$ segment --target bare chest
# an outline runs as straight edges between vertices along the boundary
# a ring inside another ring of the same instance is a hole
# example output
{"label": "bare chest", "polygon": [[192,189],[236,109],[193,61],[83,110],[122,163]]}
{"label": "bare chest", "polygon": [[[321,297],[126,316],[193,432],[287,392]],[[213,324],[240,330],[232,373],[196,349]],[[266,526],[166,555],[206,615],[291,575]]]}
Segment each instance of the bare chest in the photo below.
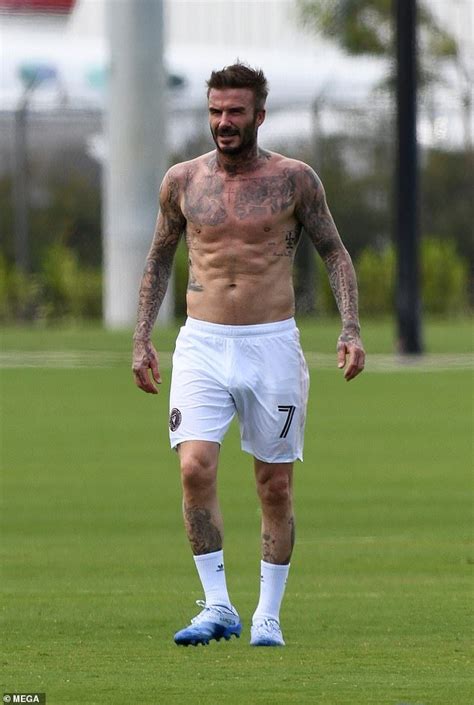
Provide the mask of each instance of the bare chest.
{"label": "bare chest", "polygon": [[294,185],[286,175],[273,175],[254,178],[235,178],[225,179],[218,175],[209,175],[191,180],[184,193],[182,208],[184,216],[191,226],[217,226],[221,229],[245,227],[259,228],[265,224],[269,227],[275,227],[293,218],[295,195]]}

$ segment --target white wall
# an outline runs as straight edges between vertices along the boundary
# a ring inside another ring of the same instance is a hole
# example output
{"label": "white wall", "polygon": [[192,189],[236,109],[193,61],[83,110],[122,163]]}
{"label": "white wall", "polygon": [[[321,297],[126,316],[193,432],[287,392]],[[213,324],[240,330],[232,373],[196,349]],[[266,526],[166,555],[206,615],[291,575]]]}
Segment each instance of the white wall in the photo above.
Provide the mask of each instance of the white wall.
{"label": "white wall", "polygon": [[[172,44],[195,44],[221,46],[232,45],[289,51],[293,47],[302,50],[314,46],[314,38],[307,34],[298,24],[295,0],[165,0],[165,41]],[[105,36],[105,0],[77,0],[70,22],[71,29],[78,34],[94,36]]]}
{"label": "white wall", "polygon": [[168,0],[166,4],[166,25],[167,37],[170,43],[212,44],[218,46],[232,45],[289,51],[293,47],[300,51],[314,46],[314,38],[304,32],[298,22],[295,0]]}

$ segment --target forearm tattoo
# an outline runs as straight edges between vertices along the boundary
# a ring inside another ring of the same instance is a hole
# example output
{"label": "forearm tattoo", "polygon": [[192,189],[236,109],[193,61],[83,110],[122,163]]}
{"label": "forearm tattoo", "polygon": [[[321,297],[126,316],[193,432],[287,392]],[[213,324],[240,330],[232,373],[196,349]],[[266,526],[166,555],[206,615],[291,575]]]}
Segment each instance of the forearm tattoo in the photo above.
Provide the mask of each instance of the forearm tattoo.
{"label": "forearm tattoo", "polygon": [[222,547],[222,537],[220,531],[212,522],[211,517],[211,513],[208,509],[195,507],[189,507],[184,505],[183,511],[186,530],[192,549],[194,555],[200,555],[220,550]]}
{"label": "forearm tattoo", "polygon": [[323,187],[318,176],[308,167],[298,174],[299,186],[299,196],[296,214],[325,264],[328,274],[330,283],[342,320],[344,342],[350,342],[358,338],[360,331],[358,315],[358,292],[355,271],[349,254],[343,244],[327,205]]}
{"label": "forearm tattoo", "polygon": [[358,317],[358,295],[356,277],[352,262],[345,248],[342,253],[338,252],[328,256],[324,259],[328,274],[331,287],[335,297],[342,321],[343,337],[343,342],[351,342],[359,336],[360,332],[360,327]]}
{"label": "forearm tattoo", "polygon": [[178,196],[179,189],[178,184],[168,177],[164,178],[160,193],[160,210],[151,247],[146,260],[145,268],[140,287],[136,329],[134,335],[135,340],[148,341],[166,292],[171,272],[173,259],[181,235],[185,226],[185,220],[179,207]]}

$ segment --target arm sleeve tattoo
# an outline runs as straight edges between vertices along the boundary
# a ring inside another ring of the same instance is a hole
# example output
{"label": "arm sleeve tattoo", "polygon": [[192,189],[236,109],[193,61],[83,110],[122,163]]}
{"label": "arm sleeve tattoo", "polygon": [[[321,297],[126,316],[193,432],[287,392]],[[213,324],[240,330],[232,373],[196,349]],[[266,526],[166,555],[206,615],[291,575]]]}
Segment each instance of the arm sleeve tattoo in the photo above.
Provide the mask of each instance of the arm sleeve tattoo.
{"label": "arm sleeve tattoo", "polygon": [[179,205],[179,184],[167,173],[160,188],[160,207],[152,243],[146,260],[145,267],[140,287],[137,320],[134,336],[135,340],[148,341],[166,291],[171,272],[173,259],[181,235],[185,227],[185,220]]}
{"label": "arm sleeve tattoo", "polygon": [[360,330],[358,315],[358,292],[355,271],[349,254],[343,244],[327,204],[323,185],[313,170],[306,166],[298,175],[297,203],[296,214],[326,266],[330,283],[342,320],[343,334],[345,341],[349,342],[359,336]]}

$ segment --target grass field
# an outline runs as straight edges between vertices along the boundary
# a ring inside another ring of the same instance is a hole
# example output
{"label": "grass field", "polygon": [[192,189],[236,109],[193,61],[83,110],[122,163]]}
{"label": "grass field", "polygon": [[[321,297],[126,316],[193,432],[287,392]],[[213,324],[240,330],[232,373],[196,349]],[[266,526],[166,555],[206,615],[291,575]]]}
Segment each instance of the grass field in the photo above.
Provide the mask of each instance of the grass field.
{"label": "grass field", "polygon": [[[171,635],[198,611],[193,601],[202,597],[181,521],[178,467],[167,440],[167,390],[170,369],[164,369],[164,383],[159,397],[146,396],[133,386],[129,366],[129,336],[94,329],[5,330],[1,356],[3,501],[2,518],[2,692],[46,692],[48,705],[174,705],[222,702],[228,705],[474,705],[473,671],[469,661],[472,638],[472,427],[472,376],[466,354],[473,348],[470,321],[427,324],[425,334],[432,365],[402,365],[386,357],[349,385],[326,363],[333,348],[338,324],[301,322],[302,339],[311,367],[311,391],[304,462],[296,467],[297,540],[282,615],[286,649],[252,649],[248,644],[249,620],[259,595],[259,518],[250,457],[240,452],[237,428],[233,425],[221,453],[220,492],[226,524],[226,561],[230,594],[245,623],[242,639],[193,649],[176,648]],[[365,343],[373,357],[392,352],[392,331],[387,322],[366,325]],[[157,332],[162,351],[171,351],[176,330]]]}

